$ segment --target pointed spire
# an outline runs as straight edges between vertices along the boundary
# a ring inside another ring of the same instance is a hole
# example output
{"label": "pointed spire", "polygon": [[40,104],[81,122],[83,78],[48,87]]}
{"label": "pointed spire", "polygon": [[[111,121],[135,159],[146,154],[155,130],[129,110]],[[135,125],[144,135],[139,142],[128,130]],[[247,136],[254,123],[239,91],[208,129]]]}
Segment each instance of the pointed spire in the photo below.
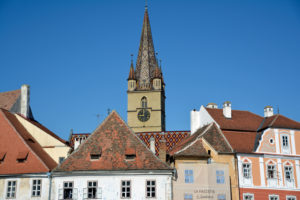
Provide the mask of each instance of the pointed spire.
{"label": "pointed spire", "polygon": [[157,65],[154,48],[151,31],[147,5],[146,4],[145,9],[144,18],[142,31],[139,49],[136,66],[136,78],[140,84],[138,85],[144,88],[147,88],[147,86],[150,86],[151,79],[153,78],[155,73],[155,69]]}
{"label": "pointed spire", "polygon": [[135,76],[133,62],[133,54],[131,54],[131,64],[130,69],[129,76],[127,80],[135,80]]}

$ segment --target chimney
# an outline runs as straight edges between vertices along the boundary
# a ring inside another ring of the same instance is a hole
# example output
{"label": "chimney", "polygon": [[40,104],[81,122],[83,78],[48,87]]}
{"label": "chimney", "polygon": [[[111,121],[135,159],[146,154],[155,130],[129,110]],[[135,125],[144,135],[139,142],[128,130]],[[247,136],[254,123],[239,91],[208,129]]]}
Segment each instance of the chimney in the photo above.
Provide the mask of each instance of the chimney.
{"label": "chimney", "polygon": [[193,134],[200,126],[200,111],[198,111],[195,109],[193,109],[190,114],[191,124],[191,134]]}
{"label": "chimney", "polygon": [[156,138],[152,137],[150,139],[150,149],[153,153],[154,155],[155,153],[155,139]]}
{"label": "chimney", "polygon": [[231,102],[229,101],[227,101],[223,103],[223,114],[225,118],[229,118],[229,120],[232,116],[231,106]]}
{"label": "chimney", "polygon": [[166,162],[166,152],[167,148],[166,145],[166,141],[165,139],[161,139],[160,141],[159,152],[159,158],[164,162]]}
{"label": "chimney", "polygon": [[273,108],[272,106],[265,106],[264,111],[264,117],[270,117],[274,115]]}
{"label": "chimney", "polygon": [[24,85],[21,86],[21,105],[20,114],[25,117],[28,118],[29,116],[29,110],[30,94],[30,89],[29,85],[24,84]]}
{"label": "chimney", "polygon": [[208,103],[206,107],[209,108],[217,109],[218,108],[217,104],[213,103]]}

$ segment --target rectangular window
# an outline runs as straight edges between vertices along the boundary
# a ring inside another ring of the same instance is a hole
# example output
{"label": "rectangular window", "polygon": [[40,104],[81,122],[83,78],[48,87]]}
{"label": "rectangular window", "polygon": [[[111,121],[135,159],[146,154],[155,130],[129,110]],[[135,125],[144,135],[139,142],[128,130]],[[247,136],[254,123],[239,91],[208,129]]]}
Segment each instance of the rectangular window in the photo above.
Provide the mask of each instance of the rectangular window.
{"label": "rectangular window", "polygon": [[73,182],[64,182],[63,195],[64,199],[72,199],[73,195]]}
{"label": "rectangular window", "polygon": [[193,195],[191,194],[189,194],[185,193],[184,196],[184,200],[192,200],[193,199]]}
{"label": "rectangular window", "polygon": [[154,180],[147,180],[146,183],[146,197],[151,198],[155,198],[156,196],[156,181]]}
{"label": "rectangular window", "polygon": [[225,180],[224,179],[224,171],[222,170],[217,170],[216,173],[216,179],[218,180],[216,180],[218,184],[224,184]]}
{"label": "rectangular window", "polygon": [[279,200],[279,196],[277,195],[270,195],[269,198],[269,200]]}
{"label": "rectangular window", "polygon": [[226,195],[224,194],[218,194],[218,198],[216,199],[221,200],[226,200]]}
{"label": "rectangular window", "polygon": [[296,200],[296,196],[288,196],[287,195],[286,200]]}
{"label": "rectangular window", "polygon": [[284,135],[282,137],[282,144],[283,148],[288,148],[289,147],[288,140],[288,136]]}
{"label": "rectangular window", "polygon": [[285,166],[284,168],[285,180],[290,181],[294,180],[293,179],[292,167],[290,166]]}
{"label": "rectangular window", "polygon": [[37,197],[41,196],[41,180],[39,179],[35,179],[34,181],[33,179],[32,186],[32,197]]}
{"label": "rectangular window", "polygon": [[246,163],[243,163],[243,177],[246,178],[250,178],[251,176],[251,169],[250,166],[251,168],[250,164]]}
{"label": "rectangular window", "polygon": [[193,170],[185,170],[185,183],[193,183],[194,181],[193,174]]}
{"label": "rectangular window", "polygon": [[130,198],[131,196],[131,182],[128,180],[124,181],[121,181],[121,198]]}
{"label": "rectangular window", "polygon": [[87,195],[89,199],[95,199],[97,194],[97,181],[88,181],[87,185],[88,183],[87,191]]}
{"label": "rectangular window", "polygon": [[254,200],[254,195],[252,194],[243,194],[243,200]]}
{"label": "rectangular window", "polygon": [[275,167],[274,165],[267,165],[267,178],[270,179],[274,179],[276,174]]}
{"label": "rectangular window", "polygon": [[8,181],[7,187],[6,198],[16,198],[16,181]]}

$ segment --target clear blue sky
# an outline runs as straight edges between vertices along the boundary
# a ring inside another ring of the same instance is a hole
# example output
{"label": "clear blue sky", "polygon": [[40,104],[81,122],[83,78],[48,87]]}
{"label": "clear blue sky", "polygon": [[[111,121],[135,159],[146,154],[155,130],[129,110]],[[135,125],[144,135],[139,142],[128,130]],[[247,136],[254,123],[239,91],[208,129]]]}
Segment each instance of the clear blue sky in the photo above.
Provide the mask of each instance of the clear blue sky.
{"label": "clear blue sky", "polygon": [[[168,130],[190,130],[190,110],[214,101],[220,108],[225,100],[231,101],[233,109],[249,110],[262,116],[264,106],[273,105],[276,111],[279,105],[280,113],[300,122],[300,1],[284,0],[238,0],[234,1],[228,0],[148,0],[149,12],[155,48],[162,60],[163,70],[166,86],[166,121]],[[36,119],[63,138],[67,138],[72,127],[75,132],[91,132],[106,117],[108,108],[116,110],[126,121],[127,97],[126,92],[131,53],[137,55],[144,11],[144,0],[118,0],[0,0],[0,65],[1,69],[0,92],[18,89],[24,83],[31,85],[31,106]],[[96,118],[99,113],[100,119]]]}

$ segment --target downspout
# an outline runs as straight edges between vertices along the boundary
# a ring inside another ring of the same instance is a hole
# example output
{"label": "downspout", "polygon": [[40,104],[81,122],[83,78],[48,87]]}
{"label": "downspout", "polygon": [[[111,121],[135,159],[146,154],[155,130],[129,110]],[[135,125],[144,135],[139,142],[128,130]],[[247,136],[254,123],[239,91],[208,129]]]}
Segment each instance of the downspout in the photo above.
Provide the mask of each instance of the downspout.
{"label": "downspout", "polygon": [[52,184],[52,176],[51,172],[48,172],[47,174],[49,181],[49,191],[48,200],[51,200],[51,196]]}

